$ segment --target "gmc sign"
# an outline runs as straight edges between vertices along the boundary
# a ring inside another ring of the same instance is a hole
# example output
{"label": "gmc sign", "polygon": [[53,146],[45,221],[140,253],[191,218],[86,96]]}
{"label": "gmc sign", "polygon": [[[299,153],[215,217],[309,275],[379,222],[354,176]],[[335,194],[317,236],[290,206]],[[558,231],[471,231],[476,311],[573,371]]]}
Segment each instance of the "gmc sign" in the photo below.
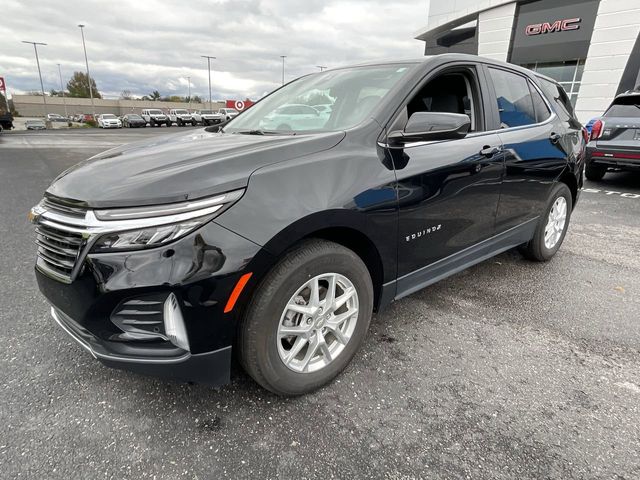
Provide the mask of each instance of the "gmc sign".
{"label": "gmc sign", "polygon": [[570,18],[568,19],[558,20],[552,23],[547,22],[535,24],[527,25],[525,29],[526,36],[530,36],[565,31],[578,30],[580,27],[581,18]]}

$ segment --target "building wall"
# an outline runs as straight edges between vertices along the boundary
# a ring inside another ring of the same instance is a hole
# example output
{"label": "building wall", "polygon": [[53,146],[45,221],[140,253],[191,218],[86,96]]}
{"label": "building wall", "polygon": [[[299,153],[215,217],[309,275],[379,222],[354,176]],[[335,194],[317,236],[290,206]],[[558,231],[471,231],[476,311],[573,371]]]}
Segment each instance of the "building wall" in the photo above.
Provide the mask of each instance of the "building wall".
{"label": "building wall", "polygon": [[479,12],[503,5],[516,2],[514,0],[432,0],[430,3],[428,20],[426,25],[416,33],[417,39],[426,32],[446,26],[446,24],[464,17],[476,18]]}
{"label": "building wall", "polygon": [[576,112],[580,120],[584,122],[603,113],[617,93],[622,76],[640,32],[640,2],[636,0],[601,0],[589,49],[581,86],[576,106]]}
{"label": "building wall", "polygon": [[507,61],[509,52],[515,14],[516,2],[503,5],[481,12],[478,17],[478,55],[487,57],[496,60]]}
{"label": "building wall", "polygon": [[[96,114],[109,113],[117,115],[123,115],[127,113],[140,113],[143,108],[158,108],[164,110],[181,108],[194,110],[209,109],[209,103],[193,103],[170,102],[131,100],[116,100],[94,99]],[[55,97],[46,97],[47,104],[46,113],[65,114],[65,101],[67,114],[72,115],[83,113],[88,114],[93,113],[91,102],[89,98]],[[29,117],[42,117],[45,113],[42,96],[24,95],[12,95],[16,111],[22,116]],[[210,109],[216,109],[225,107],[225,101],[214,101]]]}

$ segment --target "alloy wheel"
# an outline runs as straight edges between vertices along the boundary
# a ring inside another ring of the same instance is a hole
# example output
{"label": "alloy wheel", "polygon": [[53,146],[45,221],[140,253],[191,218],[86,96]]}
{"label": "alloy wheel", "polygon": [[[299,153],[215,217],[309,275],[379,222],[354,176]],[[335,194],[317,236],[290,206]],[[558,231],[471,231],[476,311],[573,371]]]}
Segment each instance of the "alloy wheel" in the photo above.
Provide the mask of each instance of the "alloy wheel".
{"label": "alloy wheel", "polygon": [[554,248],[560,239],[564,230],[567,216],[567,201],[563,196],[559,196],[555,201],[549,213],[547,224],[545,228],[544,240],[545,246],[548,250]]}
{"label": "alloy wheel", "polygon": [[336,273],[325,273],[317,276],[307,281],[296,291],[287,304],[281,316],[276,337],[278,352],[281,360],[290,369],[299,373],[308,373],[318,371],[333,362],[343,351],[353,335],[358,317],[358,294],[352,282],[344,276]]}

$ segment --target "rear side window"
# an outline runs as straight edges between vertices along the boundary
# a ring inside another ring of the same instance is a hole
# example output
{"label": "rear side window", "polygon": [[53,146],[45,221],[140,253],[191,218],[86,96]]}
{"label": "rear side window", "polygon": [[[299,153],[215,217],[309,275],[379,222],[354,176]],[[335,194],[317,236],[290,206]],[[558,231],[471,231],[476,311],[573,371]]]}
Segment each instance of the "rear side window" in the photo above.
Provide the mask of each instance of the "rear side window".
{"label": "rear side window", "polygon": [[530,125],[537,123],[533,100],[529,89],[528,82],[524,77],[507,71],[493,68],[489,68],[491,78],[493,82],[497,99],[497,104],[500,118],[501,128],[509,128]]}
{"label": "rear side window", "polygon": [[535,115],[536,120],[538,123],[543,122],[549,118],[551,113],[547,105],[538,91],[530,82],[528,82],[533,102]]}
{"label": "rear side window", "polygon": [[539,83],[542,90],[547,98],[554,107],[556,112],[563,121],[567,121],[574,117],[574,111],[570,100],[563,87],[560,85],[543,78],[538,77]]}

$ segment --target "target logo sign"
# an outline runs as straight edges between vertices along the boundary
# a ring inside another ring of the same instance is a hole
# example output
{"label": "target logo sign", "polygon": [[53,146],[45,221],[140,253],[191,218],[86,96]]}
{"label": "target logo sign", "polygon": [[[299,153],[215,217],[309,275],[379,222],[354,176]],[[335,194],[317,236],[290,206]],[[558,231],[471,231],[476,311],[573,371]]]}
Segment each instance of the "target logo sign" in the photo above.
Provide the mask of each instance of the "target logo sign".
{"label": "target logo sign", "polygon": [[0,90],[4,92],[6,92],[5,82],[3,77],[0,77]]}
{"label": "target logo sign", "polygon": [[251,100],[244,100],[246,101],[238,100],[227,100],[226,103],[226,108],[232,108],[240,112],[248,108],[254,104]]}

